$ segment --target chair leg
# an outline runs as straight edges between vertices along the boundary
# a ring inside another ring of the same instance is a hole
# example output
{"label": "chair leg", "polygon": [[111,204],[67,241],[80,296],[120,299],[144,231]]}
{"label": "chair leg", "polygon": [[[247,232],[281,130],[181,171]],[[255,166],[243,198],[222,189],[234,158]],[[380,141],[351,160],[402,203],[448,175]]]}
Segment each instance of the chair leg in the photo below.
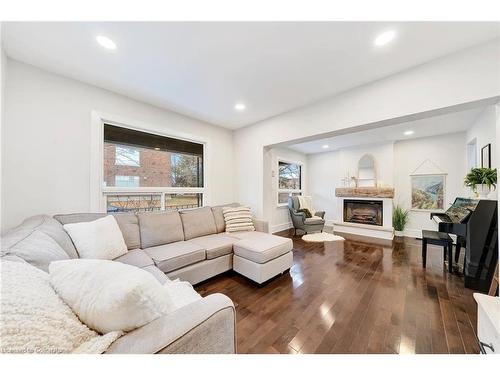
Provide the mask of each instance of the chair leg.
{"label": "chair leg", "polygon": [[453,245],[454,244],[450,243],[448,245],[448,265],[449,273],[451,274],[453,271],[453,262],[452,251]]}
{"label": "chair leg", "polygon": [[460,255],[461,247],[461,245],[459,241],[457,240],[456,246],[455,249],[455,262],[458,263]]}
{"label": "chair leg", "polygon": [[424,238],[424,240],[422,240],[422,254],[423,268],[426,268],[426,264],[427,248],[427,242]]}

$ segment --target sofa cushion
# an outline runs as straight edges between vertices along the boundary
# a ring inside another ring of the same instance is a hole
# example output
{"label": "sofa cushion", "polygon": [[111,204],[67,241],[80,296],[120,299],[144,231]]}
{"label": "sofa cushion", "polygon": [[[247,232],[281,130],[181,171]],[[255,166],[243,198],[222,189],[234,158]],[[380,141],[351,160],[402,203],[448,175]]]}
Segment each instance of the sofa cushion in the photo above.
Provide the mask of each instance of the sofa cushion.
{"label": "sofa cushion", "polygon": [[[111,215],[115,217],[115,218],[121,231],[126,244],[129,250],[140,248],[140,241],[139,224],[137,216],[133,213],[116,213]],[[76,213],[72,214],[62,214],[54,215],[54,219],[58,220],[62,225],[68,224],[93,221],[109,215],[105,213]]]}
{"label": "sofa cushion", "polygon": [[71,239],[59,221],[47,215],[36,215],[26,219],[18,226],[12,229],[9,233],[20,230],[32,230],[30,231],[38,230],[50,236],[66,253],[71,258],[78,258],[78,254],[74,245]]}
{"label": "sofa cushion", "polygon": [[182,211],[181,210],[180,215],[183,225],[185,240],[190,240],[190,239],[203,236],[217,233],[217,229],[214,217],[212,211],[211,207],[203,207],[195,209],[190,210]]}
{"label": "sofa cushion", "polygon": [[167,275],[154,265],[150,265],[152,266],[147,266],[143,268],[142,269],[152,274],[161,284],[165,284],[167,282],[171,281],[169,277]]}
{"label": "sofa cushion", "polygon": [[202,247],[206,250],[206,259],[213,259],[224,255],[231,254],[233,250],[233,244],[239,240],[235,238],[228,236],[223,233],[219,233],[206,236],[198,237],[188,241],[198,245]]}
{"label": "sofa cushion", "polygon": [[125,242],[127,246],[128,250],[139,249],[141,246],[140,234],[138,217],[133,213],[117,213],[113,214],[122,232]]}
{"label": "sofa cushion", "polygon": [[179,213],[176,211],[169,211],[167,212],[149,212],[137,214],[140,226],[141,244],[142,249],[150,247],[162,245],[184,240],[184,235],[182,223]]}
{"label": "sofa cushion", "polygon": [[139,249],[129,250],[126,254],[124,254],[112,260],[142,268],[155,265],[150,256],[143,250]]}
{"label": "sofa cushion", "polygon": [[292,250],[293,246],[293,243],[291,239],[264,233],[258,232],[247,232],[243,239],[233,244],[234,254],[257,263],[265,263],[278,257]]}
{"label": "sofa cushion", "polygon": [[180,241],[174,243],[152,247],[144,249],[144,250],[153,260],[158,268],[164,272],[170,272],[206,259],[206,253],[204,248],[192,242]]}
{"label": "sofa cushion", "polygon": [[223,213],[223,208],[226,207],[237,207],[241,205],[237,203],[233,203],[225,205],[214,206],[211,208],[213,213],[216,226],[217,230],[217,233],[221,233],[226,231],[225,230],[226,226]]}
{"label": "sofa cushion", "polygon": [[70,259],[67,254],[58,244],[55,240],[40,230],[34,230],[26,229],[24,230],[18,230],[10,232],[2,238],[2,248],[1,252],[2,256],[11,255],[21,258],[32,265],[46,272],[51,261]]}

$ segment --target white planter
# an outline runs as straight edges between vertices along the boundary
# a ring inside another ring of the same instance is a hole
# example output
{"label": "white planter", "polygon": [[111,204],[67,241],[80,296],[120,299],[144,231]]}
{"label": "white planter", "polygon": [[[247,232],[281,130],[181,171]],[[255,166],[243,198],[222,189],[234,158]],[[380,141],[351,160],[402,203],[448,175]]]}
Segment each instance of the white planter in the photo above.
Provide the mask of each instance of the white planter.
{"label": "white planter", "polygon": [[476,185],[476,189],[475,190],[479,197],[479,198],[486,199],[489,194],[491,191],[491,189],[485,184],[479,184],[481,185]]}
{"label": "white planter", "polygon": [[404,232],[402,231],[396,231],[395,229],[394,234],[396,237],[402,237],[404,236]]}

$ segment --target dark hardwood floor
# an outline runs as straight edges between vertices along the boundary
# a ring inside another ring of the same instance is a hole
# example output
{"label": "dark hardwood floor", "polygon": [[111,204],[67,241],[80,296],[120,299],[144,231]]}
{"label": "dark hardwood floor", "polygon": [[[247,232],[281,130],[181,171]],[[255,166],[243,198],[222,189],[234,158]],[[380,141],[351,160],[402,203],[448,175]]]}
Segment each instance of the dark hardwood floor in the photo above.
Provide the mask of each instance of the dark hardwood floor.
{"label": "dark hardwood floor", "polygon": [[237,314],[238,353],[479,353],[475,337],[476,321],[476,306],[470,290],[464,288],[462,276],[445,272],[442,262],[442,248],[429,246],[426,270],[422,268],[420,241],[407,238],[402,242],[379,244],[358,239],[349,239],[344,242],[308,243],[301,240],[300,236],[293,237],[293,231],[285,231],[277,234],[293,238],[294,246],[294,264],[289,273],[280,276],[260,287],[247,279],[233,272],[221,275],[196,286],[197,291],[203,295],[219,292],[228,295],[235,303]]}

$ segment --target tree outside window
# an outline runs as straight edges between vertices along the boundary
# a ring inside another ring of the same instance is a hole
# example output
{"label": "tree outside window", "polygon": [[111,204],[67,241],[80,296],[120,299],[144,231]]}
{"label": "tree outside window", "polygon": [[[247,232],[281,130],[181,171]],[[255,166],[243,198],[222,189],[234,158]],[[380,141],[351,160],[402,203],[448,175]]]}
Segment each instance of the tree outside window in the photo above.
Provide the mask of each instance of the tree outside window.
{"label": "tree outside window", "polygon": [[287,204],[289,196],[296,196],[302,194],[302,166],[297,163],[293,163],[289,162],[279,161],[278,164],[278,193],[277,200],[278,206],[283,206]]}

